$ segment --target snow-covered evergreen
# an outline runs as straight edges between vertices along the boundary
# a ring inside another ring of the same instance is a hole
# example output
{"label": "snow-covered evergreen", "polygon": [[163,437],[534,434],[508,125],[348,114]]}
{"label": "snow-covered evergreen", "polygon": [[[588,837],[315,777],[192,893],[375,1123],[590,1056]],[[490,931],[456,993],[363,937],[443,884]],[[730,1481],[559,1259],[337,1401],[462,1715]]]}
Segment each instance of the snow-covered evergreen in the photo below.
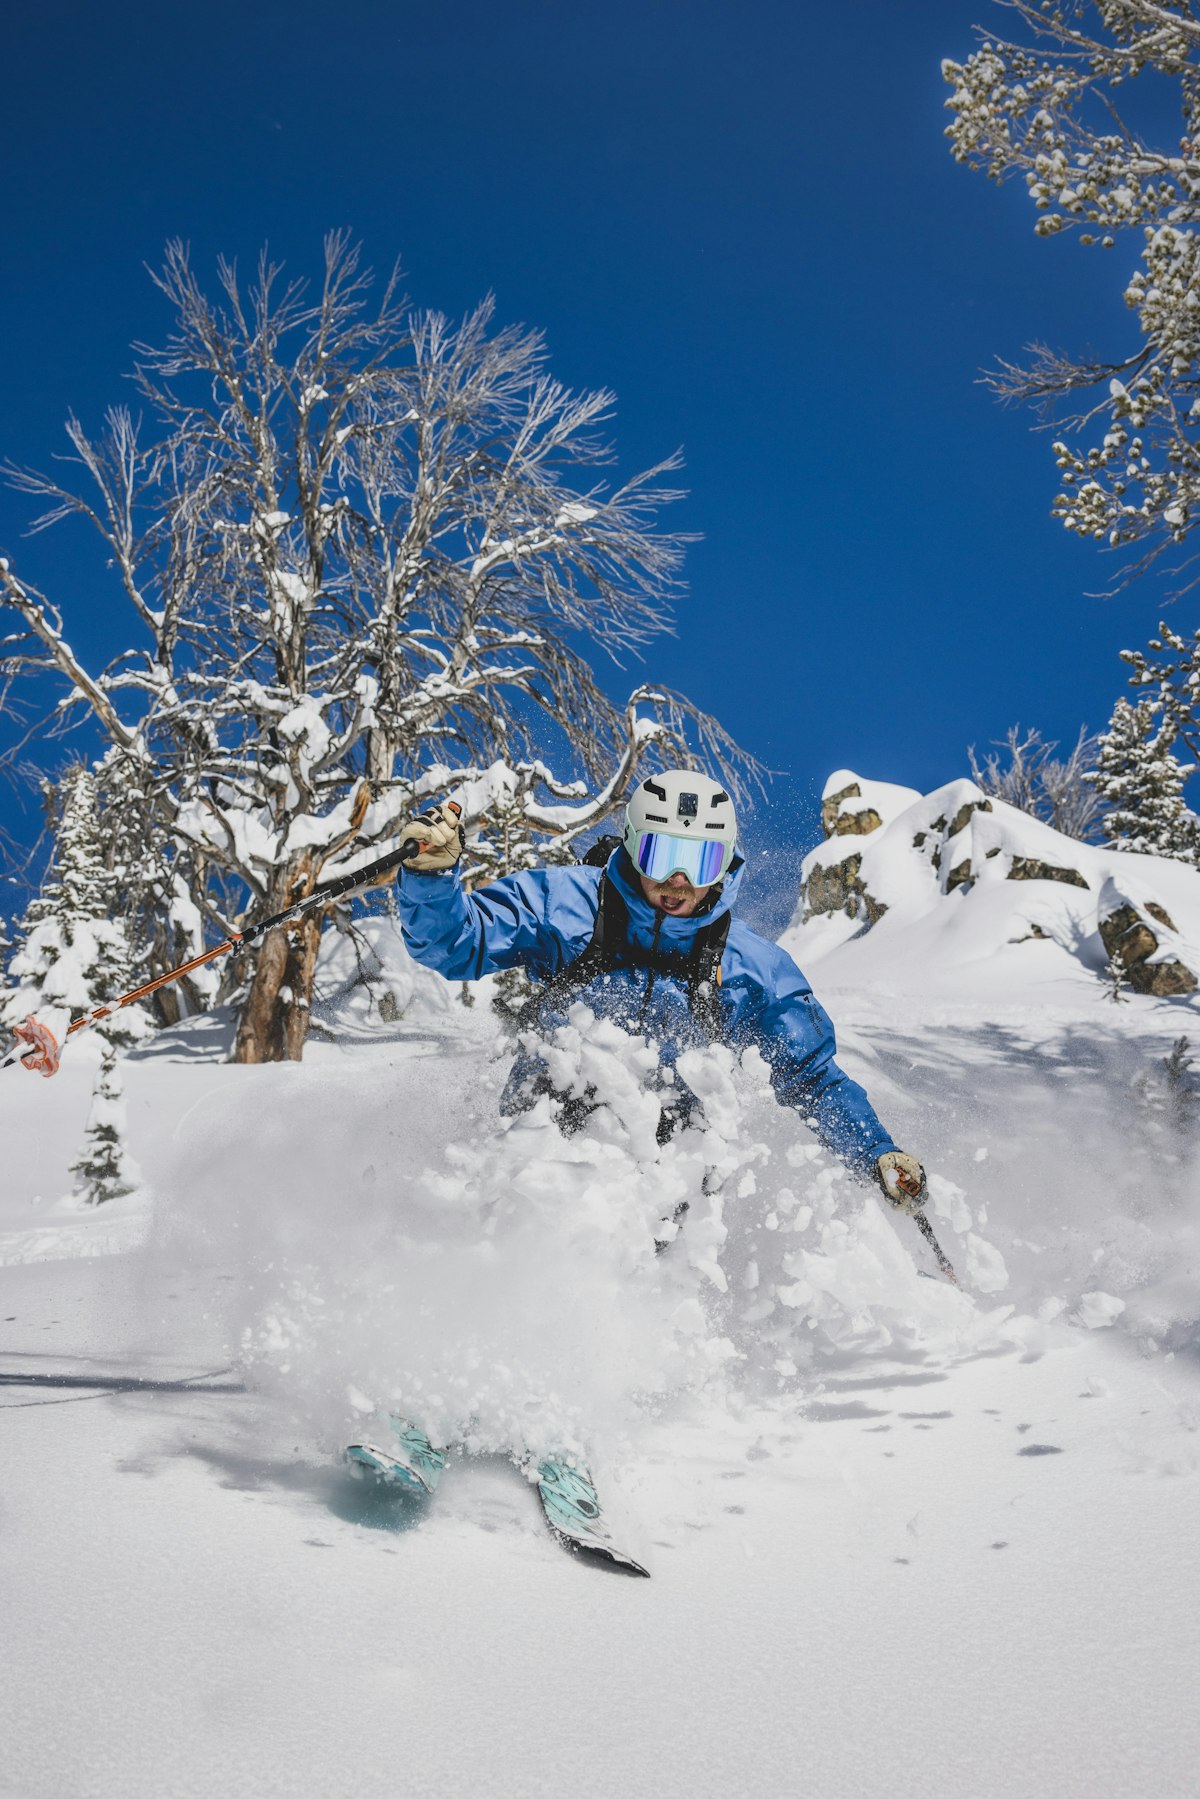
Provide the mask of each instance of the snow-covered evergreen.
{"label": "snow-covered evergreen", "polygon": [[[91,769],[77,764],[62,778],[57,795],[58,815],[50,874],[39,895],[31,901],[20,924],[20,943],[9,964],[10,989],[0,1010],[0,1020],[9,1027],[41,1005],[63,1008],[77,1015],[110,1002],[135,984],[135,964],[121,892],[110,865],[96,779]],[[98,1028],[118,1050],[145,1036],[151,1027],[147,1013],[136,1007],[120,1012]]]}
{"label": "snow-covered evergreen", "polygon": [[[110,877],[110,895],[124,922],[139,980],[163,974],[200,954],[206,946],[203,916],[194,896],[206,889],[197,851],[178,847],[168,830],[161,794],[156,792],[150,769],[142,759],[113,746],[96,767],[105,865]],[[149,1003],[161,1021],[168,1024],[205,1009],[218,997],[222,970],[210,965],[160,990]]]}
{"label": "snow-covered evergreen", "polygon": [[135,1190],[139,1183],[139,1171],[126,1146],[127,1121],[122,1081],[116,1048],[110,1039],[104,1042],[99,1069],[94,1085],[82,1149],[70,1168],[75,1178],[75,1197],[86,1204],[99,1204],[125,1195]]}
{"label": "snow-covered evergreen", "polygon": [[[113,1001],[135,984],[135,959],[129,930],[132,918],[128,859],[120,854],[122,844],[131,853],[136,840],[136,815],[118,807],[102,810],[96,774],[81,763],[70,769],[60,784],[57,801],[60,808],[49,880],[28,908],[22,925],[23,941],[10,963],[10,978],[17,984],[5,997],[0,1019],[10,1027],[41,1007],[62,1008],[77,1015]],[[124,1145],[125,1117],[117,1055],[153,1029],[148,1015],[140,1006],[119,1010],[95,1028],[104,1041],[83,1143],[73,1168],[76,1197],[94,1205],[135,1190],[139,1176]]]}
{"label": "snow-covered evergreen", "polygon": [[1117,701],[1108,731],[1100,735],[1094,781],[1098,795],[1107,807],[1102,826],[1105,837],[1114,848],[1194,863],[1200,860],[1200,824],[1182,795],[1185,781],[1194,771],[1194,765],[1181,763],[1172,751],[1177,736],[1169,719],[1158,723],[1161,706],[1146,698],[1133,703],[1122,697]]}
{"label": "snow-covered evergreen", "polygon": [[1193,757],[1200,757],[1200,627],[1188,637],[1176,631],[1164,621],[1159,623],[1158,636],[1150,639],[1146,651],[1121,651],[1121,657],[1131,668],[1130,684],[1138,689],[1152,691],[1165,723]]}

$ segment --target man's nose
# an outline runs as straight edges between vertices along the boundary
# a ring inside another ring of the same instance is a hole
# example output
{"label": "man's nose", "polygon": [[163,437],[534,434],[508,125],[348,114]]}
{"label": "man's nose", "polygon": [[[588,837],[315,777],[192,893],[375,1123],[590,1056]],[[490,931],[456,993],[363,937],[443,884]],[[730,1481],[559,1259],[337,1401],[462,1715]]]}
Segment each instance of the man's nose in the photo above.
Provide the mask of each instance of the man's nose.
{"label": "man's nose", "polygon": [[675,870],[668,878],[666,885],[676,887],[685,887],[690,884],[687,876],[681,870]]}

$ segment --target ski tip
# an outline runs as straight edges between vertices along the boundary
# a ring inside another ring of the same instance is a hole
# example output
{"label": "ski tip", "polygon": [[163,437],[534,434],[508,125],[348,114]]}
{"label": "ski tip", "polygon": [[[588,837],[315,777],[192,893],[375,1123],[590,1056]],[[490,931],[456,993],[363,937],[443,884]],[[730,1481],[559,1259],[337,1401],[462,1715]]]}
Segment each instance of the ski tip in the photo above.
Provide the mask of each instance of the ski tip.
{"label": "ski tip", "polygon": [[640,1578],[651,1578],[650,1571],[631,1557],[616,1548],[599,1542],[589,1542],[554,1531],[561,1544],[582,1559],[600,1564],[617,1572]]}

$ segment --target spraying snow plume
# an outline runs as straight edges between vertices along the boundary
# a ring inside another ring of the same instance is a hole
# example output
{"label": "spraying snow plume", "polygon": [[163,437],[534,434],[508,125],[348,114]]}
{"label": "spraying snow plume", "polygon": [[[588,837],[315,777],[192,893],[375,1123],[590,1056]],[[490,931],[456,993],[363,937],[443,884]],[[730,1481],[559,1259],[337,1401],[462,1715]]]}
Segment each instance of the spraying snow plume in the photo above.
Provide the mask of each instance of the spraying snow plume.
{"label": "spraying snow plume", "polygon": [[[200,1108],[180,1135],[188,1167],[186,1207],[162,1196],[163,1240],[237,1274],[226,1329],[252,1377],[331,1449],[384,1411],[418,1419],[436,1441],[463,1443],[478,1452],[617,1449],[644,1418],[686,1395],[765,1398],[810,1389],[831,1357],[870,1350],[919,1359],[992,1340],[1011,1308],[989,1316],[962,1294],[916,1275],[907,1221],[896,1221],[775,1102],[762,1059],[716,1047],[683,1056],[679,1071],[702,1102],[707,1123],[659,1146],[658,1049],[578,1005],[547,1051],[556,1088],[595,1101],[585,1129],[564,1137],[548,1097],[514,1120],[496,1112],[504,1069],[479,1042],[427,1059],[356,1051],[354,1069],[333,1061],[295,1106],[292,1070],[261,1070],[216,1117]],[[943,1183],[937,1202],[969,1221],[964,1199]],[[1000,1258],[981,1246],[978,1265],[995,1275]]]}

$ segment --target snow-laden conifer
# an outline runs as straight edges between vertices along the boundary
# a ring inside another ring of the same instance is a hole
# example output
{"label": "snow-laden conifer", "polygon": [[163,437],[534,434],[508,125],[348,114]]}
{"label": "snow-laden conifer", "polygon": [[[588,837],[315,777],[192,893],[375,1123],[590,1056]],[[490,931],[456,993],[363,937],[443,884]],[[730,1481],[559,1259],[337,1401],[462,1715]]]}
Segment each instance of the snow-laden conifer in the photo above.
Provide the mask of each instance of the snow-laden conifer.
{"label": "snow-laden conifer", "polygon": [[95,1205],[120,1197],[135,1190],[140,1180],[140,1173],[126,1146],[126,1114],[117,1048],[111,1040],[105,1040],[94,1086],[82,1149],[70,1168],[75,1177],[75,1196],[82,1203]]}
{"label": "snow-laden conifer", "polygon": [[[3,1003],[2,1020],[8,1027],[43,1005],[63,1008],[77,1015],[115,1000],[134,984],[134,960],[119,888],[109,861],[96,778],[92,771],[80,763],[66,772],[52,801],[58,812],[50,871],[40,893],[30,902],[20,926],[20,943],[8,966],[10,988]],[[115,1048],[127,1047],[150,1029],[148,1016],[138,1008],[127,1008],[98,1027]]]}
{"label": "snow-laden conifer", "polygon": [[1165,622],[1160,622],[1157,637],[1150,639],[1146,651],[1122,651],[1121,656],[1131,669],[1130,685],[1153,696],[1167,726],[1194,758],[1200,759],[1200,627],[1187,636],[1174,630]]}
{"label": "snow-laden conifer", "polygon": [[1177,1156],[1184,1150],[1193,1146],[1200,1121],[1200,1074],[1195,1067],[1188,1037],[1182,1036],[1173,1043],[1170,1055],[1159,1059],[1134,1080],[1134,1091],[1139,1103],[1140,1123],[1157,1147]]}
{"label": "snow-laden conifer", "polygon": [[[116,1000],[135,984],[136,959],[130,931],[137,918],[140,847],[137,809],[130,804],[103,807],[96,772],[81,764],[69,769],[51,799],[57,813],[51,868],[42,890],[27,908],[22,929],[23,941],[10,963],[9,976],[17,984],[4,999],[3,1021],[10,1026],[42,1006],[62,1007],[77,1015]],[[152,1028],[148,1014],[138,1006],[119,1010],[95,1028],[102,1046],[82,1148],[71,1166],[78,1200],[96,1205],[134,1190],[140,1177],[125,1144],[125,1113],[118,1055]]]}
{"label": "snow-laden conifer", "polygon": [[1183,798],[1183,785],[1195,766],[1181,763],[1173,753],[1175,734],[1169,722],[1161,721],[1161,706],[1147,698],[1131,703],[1123,697],[1117,701],[1108,731],[1100,735],[1094,779],[1097,795],[1106,807],[1102,831],[1112,847],[1189,862],[1200,860],[1200,824]]}
{"label": "snow-laden conifer", "polygon": [[[174,841],[165,813],[162,794],[145,759],[113,746],[94,770],[101,804],[101,834],[113,905],[123,919],[138,983],[163,974],[201,953],[205,946],[204,919],[193,895],[206,889],[202,852]],[[174,1024],[182,1017],[203,1011],[217,995],[220,974],[210,965],[156,991],[148,1005],[159,1023]]]}

